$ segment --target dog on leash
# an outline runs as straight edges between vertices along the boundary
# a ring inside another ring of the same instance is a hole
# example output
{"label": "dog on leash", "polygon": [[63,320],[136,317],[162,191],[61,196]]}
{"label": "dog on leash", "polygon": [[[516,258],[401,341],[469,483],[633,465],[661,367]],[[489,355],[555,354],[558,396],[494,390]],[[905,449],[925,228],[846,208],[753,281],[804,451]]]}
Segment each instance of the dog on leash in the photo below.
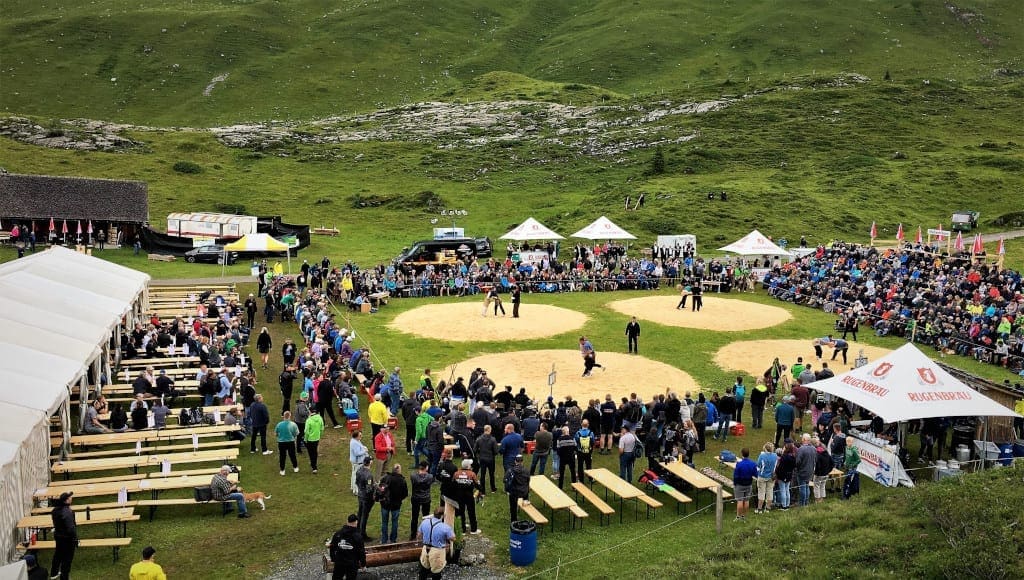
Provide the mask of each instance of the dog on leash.
{"label": "dog on leash", "polygon": [[266,509],[265,504],[265,500],[271,499],[272,495],[268,495],[263,492],[252,492],[250,493],[243,493],[244,500],[246,503],[257,502],[260,506],[262,511]]}

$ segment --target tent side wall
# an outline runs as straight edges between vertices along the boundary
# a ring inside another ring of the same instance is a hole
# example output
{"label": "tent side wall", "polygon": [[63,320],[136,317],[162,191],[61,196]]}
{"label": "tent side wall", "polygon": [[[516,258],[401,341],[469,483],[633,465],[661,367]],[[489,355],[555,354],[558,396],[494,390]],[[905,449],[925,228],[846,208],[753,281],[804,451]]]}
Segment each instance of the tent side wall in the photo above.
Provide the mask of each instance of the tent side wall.
{"label": "tent side wall", "polygon": [[22,463],[21,452],[12,444],[4,444],[13,447],[12,453],[0,468],[0,475],[3,479],[0,485],[0,545],[4,549],[2,554],[4,563],[10,561],[15,557],[16,545],[21,540],[16,525],[25,510],[24,504],[25,498],[31,496],[31,491],[25,488],[22,473]]}

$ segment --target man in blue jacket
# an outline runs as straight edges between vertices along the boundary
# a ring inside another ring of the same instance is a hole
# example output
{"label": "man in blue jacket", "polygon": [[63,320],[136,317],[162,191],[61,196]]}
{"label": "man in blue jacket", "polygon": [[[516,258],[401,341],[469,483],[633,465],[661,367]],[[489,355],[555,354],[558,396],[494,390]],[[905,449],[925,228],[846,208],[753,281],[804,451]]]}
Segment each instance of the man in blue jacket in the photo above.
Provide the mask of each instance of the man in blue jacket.
{"label": "man in blue jacket", "polygon": [[516,457],[521,454],[525,444],[522,436],[515,431],[512,424],[506,424],[505,427],[504,435],[499,445],[499,452],[503,457],[503,469],[506,471],[510,469],[514,462]]}
{"label": "man in blue jacket", "polygon": [[734,490],[736,501],[736,521],[744,521],[749,509],[749,502],[751,495],[753,482],[758,473],[758,468],[756,463],[749,458],[750,452],[748,448],[744,447],[741,451],[742,458],[736,465],[733,476]]}
{"label": "man in blue jacket", "polygon": [[794,397],[791,395],[784,399],[782,403],[777,406],[775,410],[775,419],[777,424],[774,445],[777,447],[780,441],[780,436],[782,439],[789,438],[796,416],[796,410],[792,404]]}

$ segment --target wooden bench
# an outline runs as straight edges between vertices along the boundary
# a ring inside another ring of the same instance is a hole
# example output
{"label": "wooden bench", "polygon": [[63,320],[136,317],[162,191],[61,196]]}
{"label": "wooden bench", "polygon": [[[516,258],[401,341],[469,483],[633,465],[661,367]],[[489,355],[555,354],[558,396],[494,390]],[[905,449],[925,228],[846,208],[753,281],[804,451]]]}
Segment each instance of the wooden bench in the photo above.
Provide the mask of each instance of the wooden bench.
{"label": "wooden bench", "polygon": [[666,485],[666,486],[658,489],[676,501],[676,513],[678,514],[680,510],[680,507],[683,507],[683,513],[685,513],[685,504],[692,503],[693,500],[673,487]]}
{"label": "wooden bench", "polygon": [[[122,448],[109,450],[85,452],[73,453],[69,454],[66,459],[70,460],[105,457],[135,454],[136,450],[133,448]],[[148,446],[142,447],[141,453],[146,454],[173,451],[186,451],[195,449],[192,444],[183,444]],[[201,442],[196,448],[203,449],[222,448],[236,446],[240,443],[236,440],[217,441]],[[57,459],[52,456],[51,459]]]}
{"label": "wooden bench", "polygon": [[576,482],[571,485],[577,494],[585,499],[596,508],[600,513],[600,525],[604,525],[606,517],[610,525],[611,517],[616,511],[599,497],[589,488],[583,482]]}
{"label": "wooden bench", "polygon": [[[119,552],[120,548],[125,547],[131,544],[133,538],[127,537],[120,537],[116,538],[81,539],[78,544],[78,548],[86,548],[109,547],[113,549],[113,562],[117,562],[119,558]],[[55,549],[56,541],[38,541],[34,544],[30,545],[22,542],[21,546],[28,551],[47,550]]]}
{"label": "wooden bench", "polygon": [[663,504],[659,501],[645,494],[636,497],[638,501],[645,504],[647,509],[648,518],[649,518],[653,510],[655,518],[656,519],[657,508],[663,507]]}
{"label": "wooden bench", "polygon": [[[117,506],[119,507],[101,510],[95,509],[74,512],[77,527],[78,526],[99,525],[113,523],[115,527],[115,534],[119,537],[127,537],[127,523],[131,521],[138,521],[141,517],[134,514],[134,507]],[[47,539],[46,535],[52,527],[52,517],[44,514],[23,516],[16,524],[17,529],[26,530],[37,530],[43,535],[42,539]]]}
{"label": "wooden bench", "polygon": [[543,515],[532,503],[524,503],[522,499],[520,499],[518,505],[520,510],[527,514],[534,523],[541,527],[549,523],[548,518]]}
{"label": "wooden bench", "polygon": [[135,474],[140,468],[151,467],[160,467],[165,460],[172,465],[201,462],[217,462],[221,464],[231,460],[237,460],[238,450],[237,446],[232,448],[150,455],[126,455],[88,459],[79,459],[54,462],[51,467],[51,471],[56,474],[69,474],[90,471],[102,471],[124,469],[132,469]]}
{"label": "wooden bench", "polygon": [[88,478],[61,480],[54,480],[49,483],[49,487],[55,487],[75,485],[86,485],[102,483],[138,481],[146,478],[146,474],[135,473],[116,476],[108,476]]}

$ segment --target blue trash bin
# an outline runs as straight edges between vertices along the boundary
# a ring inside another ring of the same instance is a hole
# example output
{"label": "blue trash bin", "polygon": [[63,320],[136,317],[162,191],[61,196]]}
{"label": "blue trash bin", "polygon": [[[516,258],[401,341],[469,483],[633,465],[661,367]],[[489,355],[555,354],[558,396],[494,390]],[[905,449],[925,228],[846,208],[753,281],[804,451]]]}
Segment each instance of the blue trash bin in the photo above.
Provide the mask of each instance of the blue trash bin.
{"label": "blue trash bin", "polygon": [[1024,439],[1020,439],[1015,442],[1013,448],[1013,453],[1015,457],[1024,457]]}
{"label": "blue trash bin", "polygon": [[998,446],[1000,451],[999,456],[999,463],[1004,466],[1011,466],[1013,463],[1013,444],[1002,444]]}
{"label": "blue trash bin", "polygon": [[537,553],[537,533],[535,524],[530,521],[516,521],[511,524],[510,537],[510,559],[512,564],[518,566],[528,566],[534,563]]}

